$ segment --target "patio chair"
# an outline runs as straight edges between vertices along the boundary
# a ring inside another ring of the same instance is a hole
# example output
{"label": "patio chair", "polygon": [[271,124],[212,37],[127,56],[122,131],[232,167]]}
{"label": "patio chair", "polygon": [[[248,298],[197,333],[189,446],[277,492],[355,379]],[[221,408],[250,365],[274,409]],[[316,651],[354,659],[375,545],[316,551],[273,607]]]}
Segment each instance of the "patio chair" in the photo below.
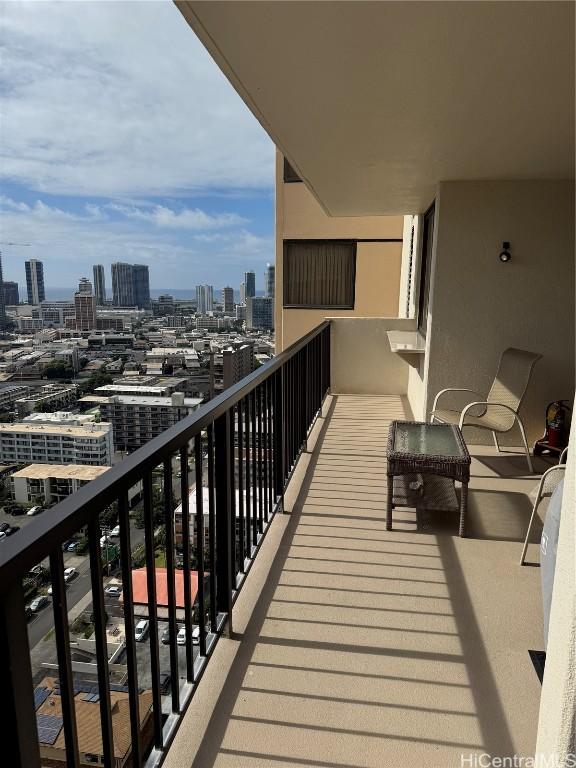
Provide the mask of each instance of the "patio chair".
{"label": "patio chair", "polygon": [[469,426],[486,429],[492,432],[495,445],[498,451],[500,450],[497,434],[509,432],[517,422],[519,426],[524,446],[529,472],[533,474],[533,468],[523,423],[518,412],[529,383],[534,366],[542,356],[539,354],[514,348],[508,348],[502,354],[497,373],[487,397],[469,403],[461,410],[438,408],[439,399],[448,392],[468,392],[480,394],[471,389],[449,388],[441,390],[434,399],[430,420],[459,425],[460,429]]}
{"label": "patio chair", "polygon": [[540,480],[537,491],[524,543],[520,560],[520,565],[524,565],[529,539],[534,521],[536,517],[537,508],[544,497],[551,497],[564,475],[566,467],[565,463],[567,455],[568,448],[565,448],[560,456],[558,464],[550,468],[544,472]]}

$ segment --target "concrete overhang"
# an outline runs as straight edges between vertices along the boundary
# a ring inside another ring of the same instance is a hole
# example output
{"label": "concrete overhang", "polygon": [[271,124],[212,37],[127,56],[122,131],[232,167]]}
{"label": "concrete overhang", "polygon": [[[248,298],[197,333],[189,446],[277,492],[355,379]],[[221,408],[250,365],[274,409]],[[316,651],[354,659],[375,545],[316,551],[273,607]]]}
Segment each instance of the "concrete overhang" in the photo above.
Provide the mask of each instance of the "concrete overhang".
{"label": "concrete overhang", "polygon": [[555,179],[574,177],[574,3],[549,1],[450,2],[265,2],[181,0],[179,9],[229,80],[328,213],[335,216],[419,213],[432,201],[436,184],[442,180]]}

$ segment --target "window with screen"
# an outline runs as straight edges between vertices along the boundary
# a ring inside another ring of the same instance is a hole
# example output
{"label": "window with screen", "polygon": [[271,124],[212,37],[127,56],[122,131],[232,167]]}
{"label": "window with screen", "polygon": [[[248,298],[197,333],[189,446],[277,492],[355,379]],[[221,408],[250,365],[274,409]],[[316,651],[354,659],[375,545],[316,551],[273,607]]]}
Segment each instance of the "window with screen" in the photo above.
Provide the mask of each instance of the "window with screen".
{"label": "window with screen", "polygon": [[316,308],[353,309],[355,296],[356,242],[327,240],[329,241],[284,241],[284,279],[284,307]]}

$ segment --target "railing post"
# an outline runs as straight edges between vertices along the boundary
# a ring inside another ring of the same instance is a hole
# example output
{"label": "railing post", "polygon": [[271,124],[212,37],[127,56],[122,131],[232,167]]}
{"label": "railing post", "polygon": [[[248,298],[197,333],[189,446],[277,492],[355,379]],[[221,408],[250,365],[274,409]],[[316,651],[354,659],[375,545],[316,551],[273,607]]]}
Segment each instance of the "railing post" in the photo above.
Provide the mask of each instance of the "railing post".
{"label": "railing post", "polygon": [[5,712],[3,722],[2,761],[4,765],[16,768],[40,768],[40,758],[34,701],[31,663],[25,614],[25,603],[21,580],[17,581],[3,594],[0,603],[0,652],[4,670],[4,683],[6,694],[4,698]]}
{"label": "railing post", "polygon": [[273,392],[274,401],[273,408],[274,427],[273,428],[274,443],[275,479],[275,500],[281,497],[282,511],[284,513],[284,490],[286,473],[285,462],[285,437],[284,428],[283,367],[275,375],[275,384]]}
{"label": "railing post", "polygon": [[231,486],[230,415],[230,409],[214,421],[215,443],[215,475],[216,497],[216,579],[218,612],[226,614],[228,622],[228,633],[232,635],[232,553],[231,520]]}

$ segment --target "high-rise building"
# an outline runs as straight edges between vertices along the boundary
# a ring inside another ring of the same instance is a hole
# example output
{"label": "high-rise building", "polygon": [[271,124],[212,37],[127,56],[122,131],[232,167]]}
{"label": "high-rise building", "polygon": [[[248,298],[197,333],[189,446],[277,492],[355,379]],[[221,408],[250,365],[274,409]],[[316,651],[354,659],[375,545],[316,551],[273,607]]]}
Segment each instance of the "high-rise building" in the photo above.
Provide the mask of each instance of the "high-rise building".
{"label": "high-rise building", "polygon": [[245,285],[245,298],[252,297],[256,295],[256,277],[254,271],[245,271],[245,277],[244,281]]}
{"label": "high-rise building", "polygon": [[17,305],[19,302],[19,287],[17,282],[9,281],[4,281],[3,284],[4,300],[5,306]]}
{"label": "high-rise building", "polygon": [[[6,328],[7,322],[5,307],[5,298],[4,291],[3,288],[0,292],[0,330],[4,330]],[[3,286],[2,259],[0,254],[0,286]]]}
{"label": "high-rise building", "polygon": [[134,306],[133,273],[133,267],[131,264],[116,262],[111,265],[113,297],[113,305],[121,307]]}
{"label": "high-rise building", "polygon": [[240,303],[245,306],[246,294],[246,285],[244,281],[240,285]]}
{"label": "high-rise building", "polygon": [[25,262],[25,266],[27,289],[28,303],[32,305],[36,305],[45,300],[45,290],[44,283],[43,262],[33,259]]}
{"label": "high-rise building", "polygon": [[222,299],[223,309],[224,313],[228,314],[232,314],[234,311],[234,291],[232,287],[224,287],[222,290]]}
{"label": "high-rise building", "polygon": [[256,330],[272,330],[274,327],[274,299],[269,297],[247,297],[246,302],[246,328]]}
{"label": "high-rise building", "polygon": [[132,266],[133,286],[133,295],[134,305],[141,309],[150,309],[150,303],[149,269],[147,265],[136,264]]}
{"label": "high-rise building", "polygon": [[79,289],[75,294],[75,312],[76,330],[91,330],[96,328],[96,301],[92,291],[92,284],[86,278],[82,278],[79,285]]}
{"label": "high-rise building", "polygon": [[94,288],[96,303],[99,307],[105,305],[106,301],[105,275],[104,266],[100,264],[93,266]]}
{"label": "high-rise building", "polygon": [[207,284],[196,286],[197,312],[199,314],[204,314],[213,310],[213,286]]}
{"label": "high-rise building", "polygon": [[149,309],[151,304],[150,299],[149,276],[149,270],[148,266],[139,264],[134,265],[125,263],[118,262],[112,264],[112,274],[113,302],[115,306],[125,307],[130,306],[136,306],[141,309]]}
{"label": "high-rise building", "polygon": [[269,298],[275,298],[275,264],[267,264],[265,272],[265,296]]}

